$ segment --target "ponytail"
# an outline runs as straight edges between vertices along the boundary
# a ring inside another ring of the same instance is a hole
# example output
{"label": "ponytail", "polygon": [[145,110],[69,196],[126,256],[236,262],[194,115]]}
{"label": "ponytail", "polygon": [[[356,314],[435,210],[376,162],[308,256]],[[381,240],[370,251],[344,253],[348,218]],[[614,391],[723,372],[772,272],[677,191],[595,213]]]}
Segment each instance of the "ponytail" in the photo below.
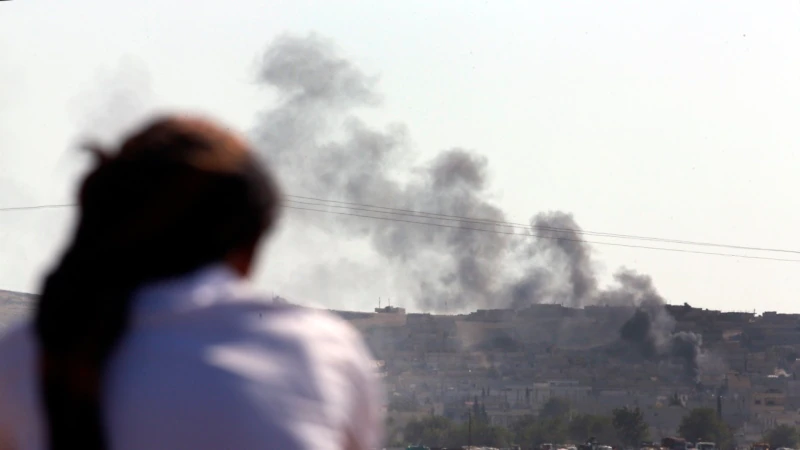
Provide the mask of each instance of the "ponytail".
{"label": "ponytail", "polygon": [[40,346],[40,382],[50,450],[106,450],[110,445],[105,426],[103,403],[104,371],[128,327],[132,299],[137,289],[146,283],[183,274],[224,258],[231,251],[253,245],[275,220],[278,203],[278,193],[270,178],[256,162],[243,143],[228,132],[200,119],[166,118],[157,121],[129,139],[115,156],[93,148],[98,158],[97,168],[85,179],[80,192],[80,218],[74,237],[59,263],[46,279],[35,315],[35,330]]}

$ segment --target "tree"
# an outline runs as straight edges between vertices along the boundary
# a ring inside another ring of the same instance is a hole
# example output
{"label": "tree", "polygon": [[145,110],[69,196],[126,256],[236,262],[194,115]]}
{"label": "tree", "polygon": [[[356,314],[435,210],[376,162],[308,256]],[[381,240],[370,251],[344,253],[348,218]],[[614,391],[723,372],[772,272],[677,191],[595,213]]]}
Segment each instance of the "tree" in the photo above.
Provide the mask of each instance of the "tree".
{"label": "tree", "polygon": [[404,445],[399,438],[402,431],[395,426],[396,422],[392,416],[387,416],[385,420],[386,439],[387,443],[392,444],[396,444],[400,446]]}
{"label": "tree", "polygon": [[406,442],[423,444],[431,446],[441,446],[446,445],[447,440],[453,433],[455,427],[452,421],[442,416],[430,416],[422,419],[410,421],[403,430],[403,438]]}
{"label": "tree", "polygon": [[399,411],[406,412],[415,411],[419,409],[419,405],[417,401],[412,397],[392,397],[389,402],[389,410],[394,411]]}
{"label": "tree", "polygon": [[585,442],[589,437],[594,436],[591,430],[595,417],[588,414],[577,414],[570,422],[567,429],[567,433],[570,440],[574,442]]}
{"label": "tree", "polygon": [[614,409],[612,413],[612,420],[613,426],[619,439],[625,446],[632,447],[637,446],[642,442],[649,439],[649,427],[644,418],[644,415],[638,407],[632,409],[624,408]]}
{"label": "tree", "polygon": [[777,448],[781,447],[794,448],[800,443],[800,437],[796,428],[786,425],[780,425],[767,432],[764,436],[763,440],[769,443],[771,448]]}
{"label": "tree", "polygon": [[475,396],[472,407],[470,413],[472,417],[473,422],[478,423],[489,423],[489,418],[484,404],[481,404],[478,400],[477,396]]}
{"label": "tree", "polygon": [[510,434],[513,438],[514,442],[521,444],[525,447],[532,447],[545,442],[565,442],[568,436],[566,419],[560,418],[543,418],[530,415],[526,415],[517,420],[511,425]]}
{"label": "tree", "polygon": [[527,414],[514,421],[511,425],[510,430],[517,440],[521,436],[525,429],[530,427],[536,424],[538,419],[534,415]]}
{"label": "tree", "polygon": [[568,428],[568,437],[574,442],[585,442],[588,438],[593,437],[603,444],[616,444],[618,440],[617,434],[610,417],[597,415],[583,414],[578,414],[570,422]]}
{"label": "tree", "polygon": [[[429,416],[424,418],[413,420],[404,427],[401,440],[395,435],[390,441],[397,446],[403,446],[402,441],[408,444],[418,444],[435,447],[459,448],[469,440],[470,426],[468,420],[457,424],[447,418],[440,416]],[[487,421],[481,420],[477,421],[473,420],[471,431],[473,445],[496,447],[507,447],[511,445],[512,439],[512,433],[504,427],[490,425]],[[486,408],[480,408],[484,413]]]}
{"label": "tree", "polygon": [[[471,438],[472,444],[476,446],[507,447],[511,444],[511,433],[504,427],[490,425],[487,423],[472,423]],[[455,427],[445,441],[443,445],[447,448],[459,448],[468,442],[469,431],[469,427],[468,423],[462,423]]]}
{"label": "tree", "polygon": [[539,419],[528,425],[516,434],[515,438],[517,442],[526,446],[534,446],[539,444],[548,442],[552,443],[563,442],[567,440],[567,423],[563,418],[557,417],[553,418]]}
{"label": "tree", "polygon": [[557,397],[552,397],[544,404],[539,416],[544,419],[561,418],[566,419],[571,409],[570,403],[565,399]]}
{"label": "tree", "polygon": [[683,417],[678,430],[681,436],[692,442],[703,441],[712,441],[716,442],[719,448],[729,448],[732,441],[732,433],[730,427],[719,418],[716,411],[711,408],[697,408],[692,410],[689,414]]}

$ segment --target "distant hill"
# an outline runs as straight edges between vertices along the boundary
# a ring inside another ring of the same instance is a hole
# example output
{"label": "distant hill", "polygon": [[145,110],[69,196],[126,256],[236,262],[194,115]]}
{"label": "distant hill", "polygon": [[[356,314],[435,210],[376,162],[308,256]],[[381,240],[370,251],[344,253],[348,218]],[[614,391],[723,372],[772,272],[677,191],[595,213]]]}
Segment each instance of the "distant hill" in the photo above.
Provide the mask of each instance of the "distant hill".
{"label": "distant hill", "polygon": [[0,290],[0,333],[13,323],[26,317],[30,312],[36,296],[31,294]]}
{"label": "distant hill", "polygon": [[[0,334],[11,325],[16,322],[27,317],[30,313],[37,295],[33,294],[16,292],[12,291],[0,290]],[[288,300],[279,296],[274,296],[272,300],[281,303],[293,303]]]}

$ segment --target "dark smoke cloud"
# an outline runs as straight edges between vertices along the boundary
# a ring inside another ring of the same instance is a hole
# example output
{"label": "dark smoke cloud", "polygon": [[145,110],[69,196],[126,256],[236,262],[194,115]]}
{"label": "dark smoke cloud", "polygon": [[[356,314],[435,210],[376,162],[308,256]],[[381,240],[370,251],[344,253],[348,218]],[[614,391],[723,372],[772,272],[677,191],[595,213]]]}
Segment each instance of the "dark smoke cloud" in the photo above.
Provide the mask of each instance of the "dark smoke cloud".
{"label": "dark smoke cloud", "polygon": [[[278,93],[278,106],[261,114],[255,132],[256,142],[290,194],[464,217],[474,217],[496,222],[507,221],[506,214],[489,200],[488,158],[462,148],[445,149],[428,161],[420,161],[410,146],[406,127],[396,124],[379,131],[355,117],[358,109],[378,105],[377,78],[367,75],[349,61],[339,56],[331,43],[312,34],[306,37],[284,36],[276,39],[263,55],[258,75],[260,82]],[[523,308],[538,303],[557,303],[577,307],[596,304],[629,306],[630,319],[620,332],[623,338],[636,344],[647,358],[682,358],[689,372],[696,372],[700,338],[690,333],[674,333],[674,322],[648,277],[624,270],[616,275],[617,287],[599,290],[590,248],[571,214],[555,211],[534,215],[530,231],[511,235],[508,227],[494,224],[406,217],[400,218],[437,223],[448,227],[423,226],[399,222],[340,217],[309,213],[307,224],[366,241],[389,264],[398,279],[408,280],[405,294],[413,298],[418,307],[433,312],[495,308]]]}
{"label": "dark smoke cloud", "polygon": [[[376,78],[365,75],[348,61],[338,57],[331,43],[312,35],[302,38],[287,36],[277,39],[265,53],[259,74],[261,82],[278,91],[280,105],[261,116],[256,133],[257,141],[271,163],[279,168],[277,172],[287,191],[297,195],[329,199],[501,221],[507,220],[504,213],[486,200],[488,159],[460,148],[445,150],[429,161],[418,162],[408,143],[405,126],[393,125],[384,130],[372,129],[353,115],[355,109],[376,104],[381,97],[374,91]],[[315,217],[315,223],[327,227],[336,226],[338,232],[368,239],[377,253],[392,263],[395,269],[415,281],[407,288],[418,304],[427,310],[464,309],[475,305],[503,306],[498,293],[504,282],[506,257],[513,248],[513,236],[475,231],[468,228],[499,230],[498,226],[455,221],[425,220],[454,228],[412,225],[402,222],[336,219]]]}
{"label": "dark smoke cloud", "polygon": [[564,270],[567,275],[570,289],[568,298],[562,303],[569,306],[581,306],[592,303],[592,298],[597,294],[597,282],[591,260],[591,249],[583,239],[580,233],[581,229],[575,221],[572,215],[560,212],[538,213],[533,219],[532,224],[537,234],[543,238],[538,241],[541,250],[556,253],[556,259],[561,259],[565,265]]}
{"label": "dark smoke cloud", "polygon": [[691,332],[675,332],[675,320],[665,308],[665,301],[657,292],[650,277],[623,269],[614,276],[620,286],[602,293],[600,297],[604,303],[618,305],[636,305],[635,314],[619,329],[621,338],[637,346],[644,357],[651,359],[672,359],[682,362],[686,376],[694,380],[699,376],[699,357],[701,352],[702,336]]}

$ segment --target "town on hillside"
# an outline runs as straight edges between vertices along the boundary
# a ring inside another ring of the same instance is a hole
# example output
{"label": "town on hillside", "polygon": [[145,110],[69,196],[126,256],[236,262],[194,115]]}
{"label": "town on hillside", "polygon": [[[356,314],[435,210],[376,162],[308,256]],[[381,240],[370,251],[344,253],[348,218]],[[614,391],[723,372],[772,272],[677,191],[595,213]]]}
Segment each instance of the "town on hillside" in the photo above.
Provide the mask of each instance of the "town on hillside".
{"label": "town on hillside", "polygon": [[[749,448],[760,443],[769,432],[782,425],[794,428],[800,424],[800,315],[773,313],[722,312],[675,305],[664,306],[675,321],[674,333],[695,333],[701,337],[702,347],[694,356],[694,372],[686,372],[686,360],[650,355],[634,350],[635,346],[620,339],[620,326],[633,315],[630,307],[588,306],[580,309],[541,303],[522,310],[483,310],[461,315],[412,314],[399,307],[376,308],[374,312],[337,312],[364,333],[376,359],[375,365],[388,390],[387,409],[391,431],[401,435],[409,423],[433,416],[464,424],[476,404],[489,425],[513,429],[523,418],[540,416],[556,399],[568,405],[570,415],[610,416],[617,409],[639,410],[649,429],[649,439],[658,441],[679,435],[682,422],[692,410],[713,411],[730,430],[730,447]],[[583,443],[579,434],[571,438],[576,445]]]}

